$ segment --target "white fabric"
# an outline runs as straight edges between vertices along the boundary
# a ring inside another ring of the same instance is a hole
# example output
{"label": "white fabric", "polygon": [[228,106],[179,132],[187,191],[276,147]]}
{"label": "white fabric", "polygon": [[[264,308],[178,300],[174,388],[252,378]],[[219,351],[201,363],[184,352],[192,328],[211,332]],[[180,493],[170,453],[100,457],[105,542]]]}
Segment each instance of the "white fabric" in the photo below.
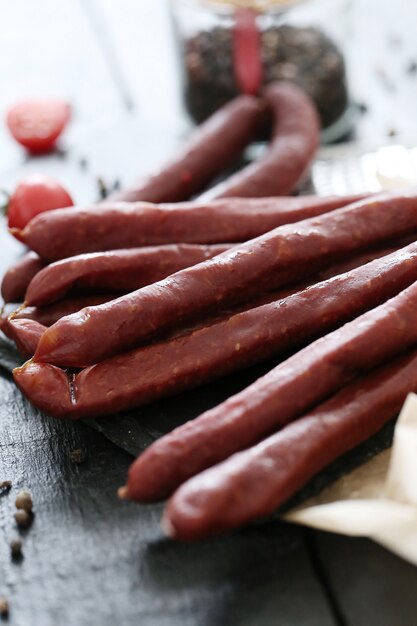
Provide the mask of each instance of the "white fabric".
{"label": "white fabric", "polygon": [[403,407],[396,426],[392,449],[382,452],[365,464],[341,478],[320,494],[284,516],[285,520],[324,530],[352,536],[366,536],[371,538],[405,559],[417,565],[417,395],[410,393]]}

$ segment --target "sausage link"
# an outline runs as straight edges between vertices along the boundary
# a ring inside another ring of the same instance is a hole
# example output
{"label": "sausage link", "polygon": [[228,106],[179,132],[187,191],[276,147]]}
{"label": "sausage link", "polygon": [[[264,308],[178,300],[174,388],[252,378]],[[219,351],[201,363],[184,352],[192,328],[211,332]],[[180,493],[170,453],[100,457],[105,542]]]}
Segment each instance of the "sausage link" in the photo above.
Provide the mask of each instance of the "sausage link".
{"label": "sausage link", "polygon": [[[29,378],[25,368],[19,372],[18,383],[32,402],[52,416],[77,418],[89,416],[100,416],[142,405],[161,398],[199,385],[237,370],[273,357],[281,356],[383,302],[417,280],[417,242],[400,251],[324,282],[319,283],[289,297],[233,315],[187,333],[115,357],[84,369],[72,378],[71,395],[65,375],[61,378],[61,392],[52,394],[48,371],[55,366],[44,364],[31,364]],[[24,333],[26,328],[16,329]]]}
{"label": "sausage link", "polygon": [[1,286],[1,295],[5,303],[14,302],[22,302],[24,298],[27,287],[32,279],[41,269],[45,267],[45,264],[35,252],[28,252],[14,265],[7,271],[3,278]]}
{"label": "sausage link", "polygon": [[[406,236],[393,242],[389,245],[372,249],[349,258],[332,266],[308,279],[289,288],[280,290],[256,299],[244,306],[242,310],[265,304],[271,301],[284,298],[310,285],[356,268],[373,260],[389,254],[415,241],[417,237],[417,233]],[[122,294],[103,293],[95,295],[82,295],[66,298],[53,304],[42,306],[26,306],[15,311],[11,308],[5,317],[13,313],[13,319],[31,319],[47,327],[52,325],[62,317],[76,312],[87,306],[93,306],[104,303],[121,296]],[[211,317],[208,323],[213,323]],[[236,312],[235,308],[230,312]]]}
{"label": "sausage link", "polygon": [[60,320],[44,333],[35,355],[35,360],[66,366],[83,367],[137,346],[146,339],[163,331],[182,327],[188,322],[241,302],[248,301],[263,292],[281,288],[332,264],[335,260],[407,232],[417,227],[417,196],[411,192],[382,194],[378,198],[365,200],[330,213],[291,225],[283,226],[193,267],[182,270],[152,285],[97,307],[90,307]]}
{"label": "sausage link", "polygon": [[93,306],[107,302],[119,296],[117,294],[107,294],[87,295],[64,299],[50,305],[39,307],[25,306],[11,312],[13,319],[30,319],[39,323],[46,327],[50,326],[63,317],[76,312],[87,306]]}
{"label": "sausage link", "polygon": [[398,413],[409,392],[417,391],[417,350],[392,362],[353,383],[306,415],[253,447],[233,455],[225,461],[199,474],[185,483],[174,493],[165,511],[164,526],[171,537],[181,540],[194,540],[234,529],[255,519],[272,513],[315,475],[336,459],[363,442],[381,429],[384,424]]}
{"label": "sausage link", "polygon": [[213,114],[207,121],[199,126],[171,160],[160,169],[140,179],[135,183],[120,192],[112,194],[111,199],[133,202],[141,200],[158,203],[165,202],[178,202],[189,198],[202,190],[215,178],[234,163],[249,143],[255,139],[264,121],[265,107],[258,99],[248,96],[239,96]]}
{"label": "sausage link", "polygon": [[228,242],[239,242],[255,237],[284,224],[295,222],[331,211],[359,200],[361,196],[319,198],[315,196],[255,199],[226,199],[203,204],[189,203],[162,205],[158,206],[144,203],[129,204],[124,203],[66,209],[41,214],[33,219],[23,231],[19,233],[19,238],[44,259],[56,260],[82,253],[177,243],[214,244]]}
{"label": "sausage link", "polygon": [[126,293],[155,282],[182,269],[211,258],[231,248],[233,244],[202,245],[172,244],[171,245],[85,254],[52,263],[37,274],[28,286],[25,298],[25,304],[40,306],[53,303],[63,297],[72,289],[89,291],[90,293],[108,291]]}
{"label": "sausage link", "polygon": [[385,303],[312,343],[286,360],[241,392],[163,437],[150,446],[136,461],[129,470],[128,483],[128,493],[131,498],[140,501],[152,501],[161,499],[171,494],[181,483],[205,469],[258,442],[300,416],[339,390],[357,375],[379,366],[417,344],[417,326],[415,322],[415,312],[417,304],[417,282]]}
{"label": "sausage link", "polygon": [[263,95],[273,116],[273,137],[266,155],[204,193],[200,199],[205,200],[224,197],[258,197],[289,194],[305,175],[319,145],[320,137],[320,122],[313,102],[306,93],[294,84],[284,82],[269,85],[265,90]]}
{"label": "sausage link", "polygon": [[29,319],[14,319],[10,317],[3,321],[1,328],[2,332],[15,343],[20,353],[26,358],[31,358],[36,350],[38,344],[42,335],[45,331],[45,327],[37,322]]}
{"label": "sausage link", "polygon": [[[77,383],[82,399],[71,406],[71,417],[81,417],[81,411],[87,410],[88,414],[99,415],[145,403],[143,389],[148,388],[147,401],[194,387],[242,367],[247,367],[270,356],[274,356],[290,348],[292,338],[299,344],[305,338],[313,334],[313,328],[303,328],[298,337],[292,337],[289,326],[280,346],[270,343],[282,332],[282,328],[274,329],[272,325],[275,317],[270,307],[257,311],[258,307],[287,298],[319,280],[327,280],[396,251],[401,245],[391,247],[372,250],[335,265],[304,284],[264,295],[244,305],[203,320],[199,326],[183,329],[161,343],[107,360],[107,364],[86,369],[87,385],[77,377]],[[48,326],[63,317],[88,306],[109,301],[112,297],[107,294],[103,296],[70,299],[42,307],[24,307],[3,317],[2,324],[9,324],[18,319],[26,319],[38,322],[37,331],[38,342]],[[18,343],[30,345],[34,352],[26,351],[26,356],[34,356],[37,346],[31,326],[17,325],[8,336]],[[120,389],[110,404],[107,389],[116,374]],[[351,275],[353,292],[357,296],[363,274],[355,273]],[[265,328],[268,324],[267,345],[262,345],[260,335],[254,334],[257,327]],[[106,390],[105,402],[97,402],[97,391],[99,387]],[[371,292],[366,288],[366,301],[376,296],[373,283]],[[146,362],[146,374],[137,379],[136,372],[143,369]],[[344,319],[354,310],[350,301]],[[313,313],[324,312],[321,301]],[[46,410],[52,415],[58,415],[50,404]],[[175,367],[175,376],[172,376],[173,358],[180,365]],[[392,286],[399,284],[404,275],[397,277]],[[309,300],[314,297],[315,288],[311,287]],[[156,381],[151,379],[155,371],[159,372]],[[27,341],[23,335],[27,333],[31,335]],[[331,320],[327,319],[322,323],[330,324]],[[366,280],[371,280],[369,271]],[[408,244],[409,236],[403,241]],[[385,290],[387,298],[389,286]],[[238,318],[237,313],[245,313]],[[337,289],[342,289],[339,282]],[[239,344],[239,350],[234,349]]]}

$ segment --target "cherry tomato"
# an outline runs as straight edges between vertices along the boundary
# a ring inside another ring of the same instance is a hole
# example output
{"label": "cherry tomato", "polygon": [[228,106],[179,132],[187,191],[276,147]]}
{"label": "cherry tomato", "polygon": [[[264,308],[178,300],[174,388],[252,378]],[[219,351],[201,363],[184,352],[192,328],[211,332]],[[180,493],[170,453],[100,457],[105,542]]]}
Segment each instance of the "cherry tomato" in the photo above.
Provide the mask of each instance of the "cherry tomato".
{"label": "cherry tomato", "polygon": [[50,177],[38,174],[29,176],[19,183],[9,200],[7,209],[8,225],[10,229],[23,229],[30,220],[40,213],[58,208],[68,207],[74,204],[72,198],[68,193],[57,181]]}
{"label": "cherry tomato", "polygon": [[7,113],[7,125],[14,138],[29,151],[33,153],[40,153],[50,151],[54,146],[56,141],[66,126],[70,118],[70,106],[65,101],[58,99],[42,99],[37,100],[33,99],[19,102],[12,106]]}

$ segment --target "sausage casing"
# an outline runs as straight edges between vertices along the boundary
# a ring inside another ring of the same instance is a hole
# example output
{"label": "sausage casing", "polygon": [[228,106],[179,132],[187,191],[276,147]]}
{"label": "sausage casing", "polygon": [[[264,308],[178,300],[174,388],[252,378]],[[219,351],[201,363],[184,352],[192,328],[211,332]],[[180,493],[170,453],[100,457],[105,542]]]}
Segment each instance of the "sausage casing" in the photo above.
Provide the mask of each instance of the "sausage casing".
{"label": "sausage casing", "polygon": [[[55,366],[44,364],[31,364],[29,370],[19,370],[19,384],[31,401],[50,415],[76,418],[109,414],[144,404],[198,385],[267,359],[284,355],[386,300],[417,280],[417,242],[400,251],[284,298],[235,314],[225,316],[218,321],[211,320],[204,326],[112,358],[87,368],[73,376],[69,393],[68,380],[63,371],[58,390],[48,376]],[[27,330],[21,326],[15,329],[15,336]]]}
{"label": "sausage casing", "polygon": [[412,189],[408,192],[383,194],[328,213],[324,215],[281,227],[197,265],[180,271],[165,279],[108,303],[95,307],[90,307],[60,320],[43,334],[35,356],[36,360],[64,366],[84,367],[139,345],[143,341],[164,331],[183,327],[187,322],[197,320],[209,314],[251,299],[264,292],[278,289],[302,279],[348,255],[401,235],[417,227],[417,197]]}
{"label": "sausage casing", "polygon": [[256,443],[266,436],[283,427],[335,393],[356,376],[379,366],[417,344],[417,326],[415,322],[415,312],[417,304],[417,282],[412,285],[390,300],[310,344],[286,360],[241,392],[155,442],[138,458],[129,470],[128,491],[131,498],[141,501],[151,501],[163,498],[171,493],[183,482],[203,470]]}
{"label": "sausage casing", "polygon": [[164,526],[172,537],[182,540],[194,540],[236,528],[259,517],[268,515],[287,500],[316,474],[336,459],[375,434],[386,422],[398,413],[409,392],[417,391],[417,350],[410,353],[357,380],[309,413],[253,447],[238,453],[221,463],[199,474],[182,485],[173,496],[167,506]]}
{"label": "sausage casing", "polygon": [[320,121],[314,104],[305,92],[292,83],[283,82],[269,85],[264,91],[263,95],[273,117],[273,136],[265,155],[203,194],[202,200],[224,197],[257,197],[289,194],[303,178],[311,163],[319,144]]}
{"label": "sausage casing", "polygon": [[162,205],[154,205],[147,203],[117,203],[86,207],[77,207],[45,213],[35,217],[19,235],[20,239],[43,258],[53,261],[83,253],[177,243],[211,244],[246,241],[284,224],[292,223],[337,209],[361,198],[357,196],[321,198],[314,196],[286,198],[242,199],[236,198],[205,203],[185,203]]}
{"label": "sausage casing", "polygon": [[219,254],[231,248],[232,244],[203,245],[193,244],[172,244],[170,245],[85,254],[55,262],[38,272],[29,285],[25,297],[25,304],[40,306],[53,303],[62,298],[71,290],[85,291],[91,294],[108,291],[126,293],[155,282],[186,267],[189,267]]}

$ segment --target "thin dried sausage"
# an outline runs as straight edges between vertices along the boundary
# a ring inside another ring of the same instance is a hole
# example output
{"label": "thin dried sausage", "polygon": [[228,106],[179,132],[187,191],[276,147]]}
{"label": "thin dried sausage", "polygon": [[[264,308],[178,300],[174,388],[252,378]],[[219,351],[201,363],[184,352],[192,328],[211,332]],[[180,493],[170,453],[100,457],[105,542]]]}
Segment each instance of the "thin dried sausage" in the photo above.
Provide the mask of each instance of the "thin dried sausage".
{"label": "thin dried sausage", "polygon": [[45,262],[34,252],[28,252],[7,271],[3,278],[1,286],[1,295],[5,303],[15,302],[15,303],[23,301],[27,287],[32,279],[41,269],[45,267]]}
{"label": "thin dried sausage", "polygon": [[111,251],[79,255],[53,263],[37,273],[29,285],[25,297],[25,304],[40,306],[53,303],[63,297],[72,289],[87,291],[91,293],[109,291],[126,293],[155,282],[184,268],[189,267],[230,249],[232,244],[203,245],[191,244],[172,244],[170,245]]}
{"label": "thin dried sausage", "polygon": [[188,322],[197,320],[209,314],[242,302],[248,301],[264,292],[278,289],[331,265],[335,260],[403,234],[417,227],[417,197],[414,190],[409,192],[381,194],[378,198],[368,199],[318,217],[281,227],[197,265],[180,271],[154,284],[100,306],[90,307],[60,320],[44,333],[35,355],[36,360],[64,366],[84,367],[134,347],[163,331],[182,327]]}
{"label": "thin dried sausage", "polygon": [[7,318],[3,323],[1,329],[4,334],[13,341],[14,341],[20,353],[26,358],[32,357],[39,342],[40,338],[45,330],[45,327],[35,321],[28,319],[15,319]]}
{"label": "thin dried sausage", "polygon": [[[383,302],[417,280],[417,242],[400,251],[324,282],[312,286],[289,297],[238,313],[189,332],[112,358],[87,368],[72,377],[70,395],[68,380],[63,371],[60,380],[60,391],[50,380],[51,365],[35,363],[29,367],[30,377],[24,370],[19,373],[19,383],[31,401],[51,415],[71,417],[101,416],[148,403],[159,398],[182,391],[270,358],[281,356]],[[25,327],[18,327],[17,334],[26,332]],[[53,380],[58,381],[58,374],[54,373]]]}
{"label": "thin dried sausage", "polygon": [[15,319],[30,319],[44,326],[49,327],[64,316],[69,315],[78,311],[87,306],[93,306],[107,302],[119,296],[116,294],[106,294],[89,295],[77,296],[61,300],[53,304],[40,307],[25,306],[9,313]]}
{"label": "thin dried sausage", "polygon": [[233,164],[250,142],[256,138],[258,132],[264,121],[265,107],[262,102],[250,96],[239,96],[221,108],[204,123],[197,127],[188,140],[178,150],[175,156],[159,169],[140,179],[120,192],[112,194],[111,199],[133,202],[140,200],[159,203],[164,202],[176,202],[185,200],[204,189],[213,179]]}
{"label": "thin dried sausage", "polygon": [[174,493],[165,511],[164,526],[169,536],[181,540],[194,540],[234,529],[259,517],[269,515],[287,500],[316,474],[336,459],[375,434],[384,424],[398,413],[408,393],[417,390],[417,350],[357,380],[309,413],[257,445],[234,455],[225,461],[199,474],[185,483]]}
{"label": "thin dried sausage", "polygon": [[202,204],[190,203],[162,205],[153,205],[146,203],[123,203],[58,210],[37,216],[19,235],[20,239],[45,259],[56,260],[82,253],[176,243],[192,243],[203,244],[245,241],[287,223],[292,223],[331,211],[361,199],[361,196],[319,198],[315,196],[304,197],[253,199],[227,199]]}
{"label": "thin dried sausage", "polygon": [[273,116],[273,135],[271,143],[265,155],[245,168],[203,194],[202,200],[225,197],[257,197],[289,194],[304,177],[319,145],[320,122],[313,102],[305,92],[292,83],[283,82],[269,85],[262,94]]}
{"label": "thin dried sausage", "polygon": [[[216,316],[203,320],[199,327],[212,326],[242,311],[246,311],[287,297],[302,290],[311,285],[357,268],[371,261],[393,253],[416,239],[416,235],[409,235],[386,247],[373,249],[355,256],[328,268],[307,280],[290,288],[284,289],[264,295],[240,307],[236,307],[231,310],[220,313]],[[63,299],[51,305],[39,306],[29,306],[21,307],[15,311],[11,310],[4,315],[2,320],[3,324],[10,314],[13,319],[30,319],[46,327],[50,326],[62,317],[76,312],[87,306],[92,306],[109,301],[119,296],[107,294],[81,296]],[[181,329],[180,334],[192,333],[196,329],[195,326],[188,329]],[[25,333],[25,327],[19,327],[19,333]],[[194,378],[189,382],[193,387],[196,383]],[[44,328],[42,333],[38,333],[40,338],[46,328]],[[189,358],[185,352],[183,358]],[[212,328],[214,334],[216,329]]]}
{"label": "thin dried sausage", "polygon": [[338,391],[356,376],[381,365],[417,344],[417,326],[415,322],[415,312],[417,304],[417,282],[412,285],[390,300],[309,345],[286,360],[241,392],[155,442],[138,458],[129,471],[127,488],[130,497],[139,501],[154,501],[170,495],[181,483],[205,469],[258,442],[300,416]]}
{"label": "thin dried sausage", "polygon": [[[417,239],[417,234],[412,234],[393,242],[389,245],[372,249],[349,258],[332,266],[308,279],[290,288],[283,289],[261,297],[243,307],[243,310],[264,304],[270,301],[286,297],[310,285],[356,268],[373,260],[389,254],[411,243]],[[5,317],[13,313],[14,319],[32,319],[45,326],[50,326],[62,317],[76,312],[87,306],[93,306],[104,303],[123,295],[122,293],[105,293],[101,294],[76,295],[62,299],[53,304],[42,306],[29,306],[21,307],[16,311],[10,308]],[[232,312],[236,312],[234,308]]]}
{"label": "thin dried sausage", "polygon": [[[150,379],[156,367],[158,374],[158,391],[156,397],[161,397],[202,383],[239,368],[244,367],[289,349],[293,337],[288,327],[283,341],[278,347],[271,343],[276,337],[274,330],[282,333],[283,327],[273,329],[274,317],[271,307],[262,309],[263,305],[287,298],[317,281],[325,280],[356,268],[378,258],[388,255],[401,247],[397,245],[389,248],[379,248],[356,256],[321,272],[311,280],[293,287],[264,295],[244,305],[208,318],[198,326],[184,329],[147,349],[132,351],[118,358],[108,360],[106,366],[87,368],[84,373],[90,372],[87,388],[92,390],[87,410],[98,414],[111,410],[106,387],[107,382],[117,376],[119,387],[114,410],[145,402],[140,392],[151,386]],[[59,301],[54,304],[41,307],[21,307],[3,318],[2,324],[7,328],[13,320],[26,319],[38,322],[38,327],[22,325],[15,326],[9,337],[31,346],[33,352],[26,351],[26,355],[32,357],[45,330],[59,319],[82,308],[110,301],[112,297],[107,294],[95,297],[87,296]],[[363,308],[377,296],[371,284],[369,289],[370,273],[363,267],[366,284],[366,297],[362,303]],[[350,274],[352,296],[360,290],[361,273]],[[361,303],[350,301],[346,311],[338,310],[346,319]],[[97,402],[97,393],[93,392],[95,384],[106,391],[105,403]],[[314,332],[314,327],[304,328],[294,339],[299,342]],[[255,331],[259,327],[267,329],[267,345],[263,345]],[[78,416],[86,403],[78,401],[72,408]],[[327,308],[326,303],[321,301],[313,316]],[[387,268],[382,265],[376,268],[376,274],[379,278]],[[411,272],[412,268],[405,268],[402,281]],[[315,288],[311,288],[309,300],[313,300]],[[388,295],[389,284],[380,292]],[[56,414],[52,405],[47,408],[49,413]],[[37,330],[38,343],[34,338],[33,327]],[[228,358],[227,347],[232,350],[232,358]],[[26,333],[31,334],[27,342],[24,336]],[[178,365],[173,366],[173,354]],[[323,324],[331,323],[331,316]],[[141,370],[141,377],[137,377],[137,370]],[[176,371],[172,377],[172,366]],[[340,291],[341,283],[335,288]],[[398,288],[393,282],[392,289]],[[402,279],[398,276],[398,286]],[[130,391],[126,395],[126,385]],[[254,342],[254,351],[250,350]],[[408,243],[408,236],[403,242]],[[233,348],[238,344],[239,350]],[[145,362],[150,365],[144,368]]]}

